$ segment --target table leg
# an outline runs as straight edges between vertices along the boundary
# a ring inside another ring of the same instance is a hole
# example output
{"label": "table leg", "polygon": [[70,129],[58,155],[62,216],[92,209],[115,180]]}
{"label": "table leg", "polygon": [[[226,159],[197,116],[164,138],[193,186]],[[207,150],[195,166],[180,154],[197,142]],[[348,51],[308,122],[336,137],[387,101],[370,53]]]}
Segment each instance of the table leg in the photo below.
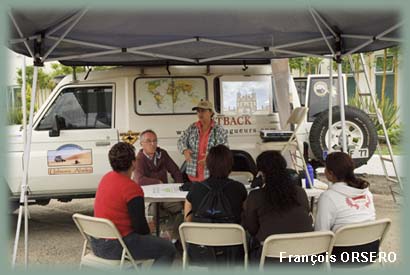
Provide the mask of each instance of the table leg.
{"label": "table leg", "polygon": [[310,210],[313,214],[314,203],[315,201],[315,197],[311,197],[310,202]]}
{"label": "table leg", "polygon": [[160,214],[159,207],[160,209],[160,204],[161,203],[157,202],[155,204],[155,220],[156,232],[156,236],[160,236]]}

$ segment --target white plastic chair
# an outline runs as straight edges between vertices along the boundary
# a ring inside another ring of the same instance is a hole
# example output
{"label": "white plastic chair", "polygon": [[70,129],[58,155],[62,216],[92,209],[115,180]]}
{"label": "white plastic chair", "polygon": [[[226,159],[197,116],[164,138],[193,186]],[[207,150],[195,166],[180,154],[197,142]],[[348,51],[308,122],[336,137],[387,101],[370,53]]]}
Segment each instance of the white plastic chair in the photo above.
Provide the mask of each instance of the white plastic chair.
{"label": "white plastic chair", "polygon": [[[136,269],[138,269],[137,264],[152,262],[152,260],[141,260],[135,261],[132,257],[130,252],[128,249],[115,225],[108,219],[92,217],[77,213],[73,214],[73,219],[80,232],[84,239],[83,249],[81,256],[80,269],[85,266],[101,269],[111,269],[115,268],[122,269],[125,263],[129,263]],[[90,240],[91,237],[98,238],[113,239],[117,239],[123,248],[122,255],[120,260],[109,260],[96,256],[92,251],[89,245]]]}
{"label": "white plastic chair", "polygon": [[[335,232],[335,237],[333,241],[333,247],[343,247],[356,246],[370,243],[379,240],[379,247],[381,247],[383,241],[391,225],[391,220],[385,217],[384,219],[347,225],[340,228]],[[375,261],[383,265],[383,261]]]}
{"label": "white plastic chair", "polygon": [[[263,271],[266,257],[284,259],[289,255],[315,255],[327,252],[330,254],[332,250],[332,240],[334,236],[333,232],[329,231],[318,231],[314,232],[293,233],[281,234],[274,234],[265,239],[263,246],[260,262],[259,269]],[[325,267],[329,268],[329,264],[325,263]]]}
{"label": "white plastic chair", "polygon": [[244,268],[247,269],[248,263],[248,254],[245,230],[239,224],[228,224],[206,223],[184,222],[179,227],[180,238],[183,249],[183,255],[182,259],[183,269],[186,269],[188,262],[187,243],[208,246],[220,246],[243,245],[244,253]]}
{"label": "white plastic chair", "polygon": [[[293,131],[293,133],[281,151],[283,155],[285,151],[289,150],[293,166],[294,166],[295,170],[299,173],[300,170],[304,170],[310,186],[313,186],[311,178],[309,177],[309,173],[307,169],[307,165],[303,155],[303,149],[301,148],[301,144],[298,140],[298,132],[300,127],[303,123],[307,115],[309,108],[307,107],[296,107],[292,112],[290,116],[287,121],[287,125],[292,125],[296,128]],[[290,148],[291,147],[295,148],[294,154]],[[298,164],[301,163],[302,165]]]}

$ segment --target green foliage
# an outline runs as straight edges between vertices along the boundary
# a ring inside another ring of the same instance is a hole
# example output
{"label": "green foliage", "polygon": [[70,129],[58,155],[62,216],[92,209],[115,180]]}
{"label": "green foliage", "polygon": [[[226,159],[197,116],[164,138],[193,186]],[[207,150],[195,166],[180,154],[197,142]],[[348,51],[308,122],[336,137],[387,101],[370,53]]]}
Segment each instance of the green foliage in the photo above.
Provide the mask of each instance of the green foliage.
{"label": "green foliage", "polygon": [[16,125],[22,124],[23,117],[22,110],[23,109],[19,108],[14,107],[10,109],[7,114],[7,124],[9,125],[18,124]]}
{"label": "green foliage", "polygon": [[289,58],[289,65],[291,70],[297,70],[302,74],[308,75],[309,74],[314,74],[318,73],[319,66],[323,59],[318,57],[297,57],[293,58]]}
{"label": "green foliage", "polygon": [[[396,123],[398,119],[398,115],[399,107],[394,105],[388,97],[386,97],[383,102],[382,100],[376,99],[377,105],[381,112],[385,123],[386,128],[388,129],[394,126]],[[356,96],[354,97],[349,98],[349,105],[355,106],[359,108],[363,108],[362,107],[359,96],[356,93]],[[371,113],[375,113],[375,110],[372,104],[370,104],[370,98],[366,98],[362,100],[364,100],[367,106],[370,106],[369,110]],[[374,118],[375,126],[376,124],[376,129],[378,130],[382,129],[382,127],[379,123],[377,119],[378,118]]]}
{"label": "green foliage", "polygon": [[[43,68],[38,68],[38,75],[37,84],[39,89],[51,89],[53,88],[55,84],[54,84],[50,75],[44,72]],[[27,66],[26,69],[26,83],[27,87],[31,87],[33,82],[34,67],[32,66]],[[22,69],[18,69],[17,72],[17,82],[21,87],[22,83]]]}
{"label": "green foliage", "polygon": [[306,63],[304,58],[302,57],[296,57],[294,58],[289,58],[289,66],[291,70],[297,70],[301,72],[304,71],[305,63]]}
{"label": "green foliage", "polygon": [[[8,125],[17,124],[22,124],[23,118],[23,113],[21,105],[17,107],[13,107],[8,111],[7,116],[7,123]],[[26,104],[27,122],[25,123],[28,123],[30,109],[31,101],[31,87],[29,86],[27,87],[26,96]],[[36,112],[38,107],[34,106],[34,107],[34,112]],[[21,97],[18,98],[21,100]]]}
{"label": "green foliage", "polygon": [[[387,128],[387,131],[388,135],[391,145],[396,145],[400,144],[402,138],[403,132],[402,128],[400,125],[396,124],[389,128]],[[383,134],[382,128],[377,132],[379,136],[382,136]]]}
{"label": "green foliage", "polygon": [[[399,108],[392,103],[390,99],[387,96],[383,101],[376,99],[377,105],[381,112],[384,120],[387,131],[391,144],[397,144],[400,142],[402,133],[402,128],[397,124]],[[362,106],[358,95],[354,96],[356,97],[349,98],[349,105],[355,106],[362,109]],[[373,118],[379,136],[383,136],[383,130],[382,125],[378,122],[377,118]],[[370,99],[366,98],[365,101],[367,106],[371,106],[370,111],[371,113],[375,113],[373,105],[368,103]]]}

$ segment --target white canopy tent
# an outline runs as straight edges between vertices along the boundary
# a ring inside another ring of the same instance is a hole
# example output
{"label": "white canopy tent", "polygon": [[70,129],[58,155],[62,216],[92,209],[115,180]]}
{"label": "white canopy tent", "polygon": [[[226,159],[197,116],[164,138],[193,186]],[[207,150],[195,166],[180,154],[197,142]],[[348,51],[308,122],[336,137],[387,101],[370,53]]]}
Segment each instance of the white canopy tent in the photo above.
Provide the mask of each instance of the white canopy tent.
{"label": "white canopy tent", "polygon": [[[394,46],[400,43],[399,32],[402,25],[399,21],[398,10],[366,10],[366,12],[342,9],[335,10],[315,8],[306,6],[299,9],[273,9],[238,11],[233,9],[221,11],[204,10],[174,11],[170,12],[153,10],[108,11],[85,9],[60,10],[10,9],[9,14],[10,37],[8,46],[11,50],[34,59],[34,72],[29,120],[26,130],[26,141],[24,149],[24,173],[22,181],[19,213],[13,257],[13,267],[15,263],[23,211],[25,215],[25,259],[26,267],[28,262],[27,241],[27,214],[28,176],[34,105],[38,69],[44,62],[57,60],[66,65],[74,66],[117,65],[139,65],[143,66],[160,65],[269,64],[271,59],[301,56],[309,56],[325,58],[338,63],[338,69],[343,151],[347,151],[345,132],[344,101],[341,77],[341,58],[354,53],[372,51]],[[23,94],[25,91],[25,81],[23,81]]]}

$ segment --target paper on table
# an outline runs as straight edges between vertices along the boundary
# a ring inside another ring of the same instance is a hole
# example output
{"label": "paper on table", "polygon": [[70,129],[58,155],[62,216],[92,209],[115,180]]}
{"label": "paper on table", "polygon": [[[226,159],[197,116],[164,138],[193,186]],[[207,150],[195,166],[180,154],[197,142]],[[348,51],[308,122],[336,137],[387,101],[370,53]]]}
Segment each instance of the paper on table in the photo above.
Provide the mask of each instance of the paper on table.
{"label": "paper on table", "polygon": [[179,188],[180,184],[154,184],[156,185],[152,185],[142,186],[142,189],[143,187],[145,197],[158,198],[185,198],[188,192],[182,191],[179,190]]}

